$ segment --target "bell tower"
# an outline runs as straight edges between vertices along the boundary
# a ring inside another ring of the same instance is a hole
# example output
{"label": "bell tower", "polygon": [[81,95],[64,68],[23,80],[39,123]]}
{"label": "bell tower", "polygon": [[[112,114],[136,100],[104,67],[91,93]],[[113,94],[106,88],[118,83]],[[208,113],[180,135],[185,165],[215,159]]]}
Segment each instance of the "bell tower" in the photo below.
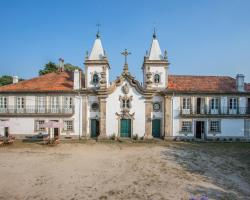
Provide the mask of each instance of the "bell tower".
{"label": "bell tower", "polygon": [[[109,83],[109,72],[110,68],[108,60],[104,50],[102,46],[102,42],[101,42],[99,30],[98,30],[90,55],[86,54],[85,63],[84,61],[85,67],[85,84],[86,88],[96,88],[96,89],[100,88],[100,86],[104,87],[108,87]],[[105,78],[106,80],[103,79]]]}
{"label": "bell tower", "polygon": [[153,37],[151,45],[149,52],[147,51],[146,55],[145,55],[143,64],[142,68],[143,74],[143,82],[144,88],[150,89],[148,88],[159,89],[164,89],[169,86],[168,85],[168,67],[170,63],[168,61],[167,57],[167,53],[166,49],[163,57],[161,50],[156,34],[155,30],[154,29]]}

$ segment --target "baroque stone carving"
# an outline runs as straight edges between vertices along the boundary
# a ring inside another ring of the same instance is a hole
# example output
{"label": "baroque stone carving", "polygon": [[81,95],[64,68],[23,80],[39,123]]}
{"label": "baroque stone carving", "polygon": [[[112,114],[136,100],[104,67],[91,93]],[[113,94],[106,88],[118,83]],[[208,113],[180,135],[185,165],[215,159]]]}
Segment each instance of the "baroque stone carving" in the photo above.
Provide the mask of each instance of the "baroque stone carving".
{"label": "baroque stone carving", "polygon": [[122,88],[122,90],[124,94],[128,94],[129,92],[129,88],[127,84],[127,82]]}

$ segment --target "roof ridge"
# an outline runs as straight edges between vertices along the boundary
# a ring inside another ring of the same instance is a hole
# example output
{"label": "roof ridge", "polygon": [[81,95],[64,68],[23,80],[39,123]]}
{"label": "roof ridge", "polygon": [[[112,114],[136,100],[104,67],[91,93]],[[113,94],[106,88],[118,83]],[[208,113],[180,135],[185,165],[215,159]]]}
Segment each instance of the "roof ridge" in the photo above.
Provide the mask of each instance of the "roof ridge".
{"label": "roof ridge", "polygon": [[235,79],[233,77],[229,76],[214,75],[179,75],[171,74],[167,76],[171,76],[175,77],[173,76],[178,77],[225,77]]}

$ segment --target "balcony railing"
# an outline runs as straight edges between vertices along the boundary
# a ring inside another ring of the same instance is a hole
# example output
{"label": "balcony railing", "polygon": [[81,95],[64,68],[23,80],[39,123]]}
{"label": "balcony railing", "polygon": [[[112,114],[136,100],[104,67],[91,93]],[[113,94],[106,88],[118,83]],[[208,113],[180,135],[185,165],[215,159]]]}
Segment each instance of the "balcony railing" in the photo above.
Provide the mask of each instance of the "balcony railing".
{"label": "balcony railing", "polygon": [[203,107],[204,108],[196,109],[181,109],[177,111],[180,111],[180,115],[186,115],[184,116],[193,115],[250,115],[250,108],[248,107],[238,107],[235,109],[231,109],[228,107],[221,107],[217,109],[215,109]]}
{"label": "balcony railing", "polygon": [[31,106],[27,106],[23,108],[18,108],[13,106],[9,106],[6,108],[0,108],[0,114],[18,115],[27,114],[32,114],[43,115],[41,114],[48,115],[55,115],[60,114],[67,115],[74,114],[74,107],[72,106],[69,108],[61,106],[53,107],[42,107]]}

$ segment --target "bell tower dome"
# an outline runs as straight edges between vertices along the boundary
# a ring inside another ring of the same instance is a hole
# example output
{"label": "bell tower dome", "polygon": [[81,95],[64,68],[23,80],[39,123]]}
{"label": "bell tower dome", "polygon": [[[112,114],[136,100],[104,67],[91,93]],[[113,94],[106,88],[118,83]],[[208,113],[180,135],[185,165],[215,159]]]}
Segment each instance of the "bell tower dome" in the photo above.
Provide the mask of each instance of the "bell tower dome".
{"label": "bell tower dome", "polygon": [[155,30],[154,29],[153,37],[151,45],[149,52],[147,52],[144,58],[143,67],[142,65],[143,75],[143,84],[145,88],[147,88],[151,87],[155,89],[164,89],[169,86],[168,85],[168,69],[169,63],[167,57],[167,53],[166,49],[163,57],[162,52],[157,38]]}
{"label": "bell tower dome", "polygon": [[99,30],[98,30],[90,55],[87,53],[84,64],[85,64],[85,77],[86,75],[85,82],[85,86],[88,88],[99,88],[100,86],[100,82],[102,78],[101,75],[106,78],[105,79],[106,87],[108,87],[109,83],[109,72],[110,68],[109,63],[101,42]]}

